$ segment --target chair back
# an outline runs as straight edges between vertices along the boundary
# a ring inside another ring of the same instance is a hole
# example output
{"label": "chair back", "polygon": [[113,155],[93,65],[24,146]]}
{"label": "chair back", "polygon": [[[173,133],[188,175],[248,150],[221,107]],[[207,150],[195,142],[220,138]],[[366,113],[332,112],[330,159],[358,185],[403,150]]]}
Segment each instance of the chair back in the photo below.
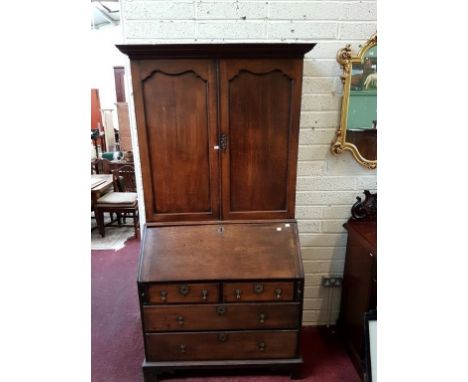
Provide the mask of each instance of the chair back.
{"label": "chair back", "polygon": [[106,159],[103,158],[95,160],[95,164],[96,174],[111,174],[112,172],[112,165],[110,161]]}
{"label": "chair back", "polygon": [[112,171],[113,175],[114,191],[119,192],[136,192],[135,170],[133,165],[124,165]]}

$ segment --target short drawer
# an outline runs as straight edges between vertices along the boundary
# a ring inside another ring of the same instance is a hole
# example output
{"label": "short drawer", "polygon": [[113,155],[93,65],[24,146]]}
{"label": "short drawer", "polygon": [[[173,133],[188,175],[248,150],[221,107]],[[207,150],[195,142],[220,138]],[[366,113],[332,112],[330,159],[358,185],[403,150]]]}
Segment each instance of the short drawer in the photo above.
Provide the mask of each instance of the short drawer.
{"label": "short drawer", "polygon": [[300,308],[299,303],[260,303],[256,304],[219,304],[200,305],[144,306],[143,311],[143,320],[144,330],[148,332],[155,331],[213,330],[246,329],[294,329],[298,328],[300,320]]}
{"label": "short drawer", "polygon": [[275,359],[296,357],[298,331],[245,331],[243,332],[207,332],[173,333],[167,334],[153,333],[145,335],[147,355],[147,361],[153,362],[160,361],[203,360]]}
{"label": "short drawer", "polygon": [[174,284],[151,284],[146,286],[143,298],[143,302],[149,304],[160,304],[183,303],[209,303],[218,302],[219,298],[219,284],[215,283],[188,283]]}
{"label": "short drawer", "polygon": [[223,301],[230,302],[257,301],[293,301],[294,297],[294,282],[249,282],[227,283],[223,284]]}

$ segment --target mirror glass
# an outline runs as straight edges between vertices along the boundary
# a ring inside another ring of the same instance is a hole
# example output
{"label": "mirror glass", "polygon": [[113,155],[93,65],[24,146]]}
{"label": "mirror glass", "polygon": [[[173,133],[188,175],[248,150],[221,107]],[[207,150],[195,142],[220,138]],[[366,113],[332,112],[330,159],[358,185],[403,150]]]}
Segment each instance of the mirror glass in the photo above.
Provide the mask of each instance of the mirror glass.
{"label": "mirror glass", "polygon": [[377,165],[377,34],[374,34],[360,49],[356,55],[352,54],[351,45],[348,44],[337,52],[337,61],[342,67],[344,73],[341,77],[343,84],[343,95],[340,120],[340,125],[337,131],[335,140],[331,145],[331,150],[334,155],[339,155],[348,150],[357,162],[369,169],[375,169]]}
{"label": "mirror glass", "polygon": [[352,63],[351,70],[351,79],[347,120],[347,124],[346,141],[355,145],[358,149],[363,157],[369,160],[377,160],[376,148],[377,120],[377,44],[367,50],[364,55],[361,62]]}

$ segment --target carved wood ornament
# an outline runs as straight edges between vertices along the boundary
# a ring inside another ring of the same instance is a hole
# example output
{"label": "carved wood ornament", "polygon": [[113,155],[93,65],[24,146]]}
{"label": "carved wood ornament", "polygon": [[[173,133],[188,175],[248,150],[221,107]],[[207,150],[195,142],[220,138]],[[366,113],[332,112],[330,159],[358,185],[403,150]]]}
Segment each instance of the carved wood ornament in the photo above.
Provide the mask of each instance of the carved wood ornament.
{"label": "carved wood ornament", "polygon": [[372,194],[369,190],[365,190],[364,192],[365,198],[363,202],[360,196],[356,197],[357,201],[352,207],[351,210],[352,217],[351,220],[360,221],[377,221],[377,193]]}

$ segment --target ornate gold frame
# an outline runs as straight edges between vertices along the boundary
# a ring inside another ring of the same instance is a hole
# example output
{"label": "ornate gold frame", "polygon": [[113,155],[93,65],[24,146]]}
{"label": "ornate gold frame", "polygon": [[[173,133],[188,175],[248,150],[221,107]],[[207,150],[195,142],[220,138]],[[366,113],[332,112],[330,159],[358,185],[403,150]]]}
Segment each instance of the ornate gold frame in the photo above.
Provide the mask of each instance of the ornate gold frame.
{"label": "ornate gold frame", "polygon": [[363,157],[356,146],[350,142],[346,142],[347,121],[349,102],[351,79],[351,75],[350,74],[353,63],[361,63],[366,51],[376,45],[377,45],[377,34],[374,34],[365,44],[360,50],[357,56],[352,56],[350,44],[346,44],[345,48],[339,50],[337,54],[337,61],[342,66],[343,74],[341,77],[343,84],[343,96],[340,121],[340,126],[336,134],[336,138],[333,143],[332,141],[331,150],[334,155],[338,155],[347,150],[351,152],[357,162],[369,169],[375,169],[377,166],[377,160],[368,160]]}

